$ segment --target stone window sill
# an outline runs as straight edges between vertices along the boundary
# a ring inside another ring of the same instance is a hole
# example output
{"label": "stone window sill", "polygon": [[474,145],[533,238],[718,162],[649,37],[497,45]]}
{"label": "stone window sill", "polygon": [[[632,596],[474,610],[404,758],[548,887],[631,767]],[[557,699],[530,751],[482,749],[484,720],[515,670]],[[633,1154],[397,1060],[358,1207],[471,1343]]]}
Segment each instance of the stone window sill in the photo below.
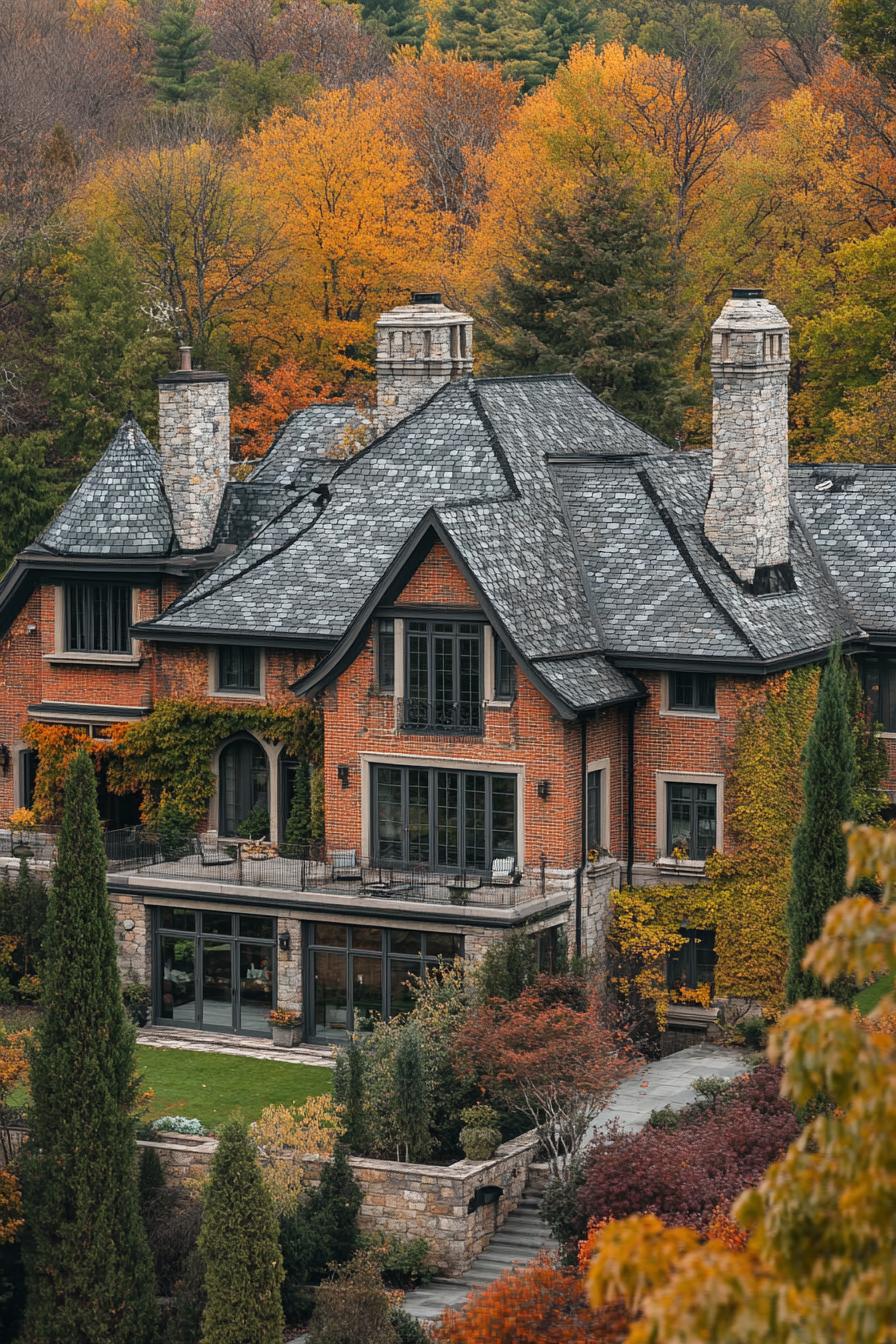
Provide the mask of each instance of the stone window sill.
{"label": "stone window sill", "polygon": [[687,873],[697,873],[701,874],[705,872],[705,861],[689,860],[677,860],[671,857],[661,857],[656,860],[656,867],[665,871],[679,871]]}
{"label": "stone window sill", "polygon": [[211,698],[226,700],[243,700],[258,701],[264,698],[261,691],[251,691],[219,690],[221,689],[210,692]]}
{"label": "stone window sill", "polygon": [[718,712],[713,712],[694,710],[688,710],[665,708],[659,710],[660,717],[670,717],[677,718],[696,719],[710,721],[717,721],[721,718]]}
{"label": "stone window sill", "polygon": [[130,668],[137,667],[141,664],[142,660],[140,656],[96,653],[55,652],[43,655],[44,660],[54,664],[93,665],[126,667]]}

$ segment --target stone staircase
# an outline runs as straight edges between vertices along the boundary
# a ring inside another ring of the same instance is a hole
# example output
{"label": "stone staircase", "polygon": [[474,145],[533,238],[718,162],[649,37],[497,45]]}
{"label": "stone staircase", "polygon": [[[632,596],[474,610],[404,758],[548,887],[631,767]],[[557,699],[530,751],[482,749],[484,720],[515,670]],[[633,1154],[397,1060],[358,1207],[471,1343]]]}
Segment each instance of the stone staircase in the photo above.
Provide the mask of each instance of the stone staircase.
{"label": "stone staircase", "polygon": [[492,1282],[515,1264],[528,1262],[542,1250],[555,1250],[556,1246],[547,1227],[540,1217],[541,1192],[540,1174],[526,1186],[518,1205],[497,1231],[487,1247],[474,1261],[462,1276],[455,1278],[437,1278],[408,1295],[403,1307],[412,1315],[423,1320],[435,1320],[446,1308],[460,1306],[469,1294]]}

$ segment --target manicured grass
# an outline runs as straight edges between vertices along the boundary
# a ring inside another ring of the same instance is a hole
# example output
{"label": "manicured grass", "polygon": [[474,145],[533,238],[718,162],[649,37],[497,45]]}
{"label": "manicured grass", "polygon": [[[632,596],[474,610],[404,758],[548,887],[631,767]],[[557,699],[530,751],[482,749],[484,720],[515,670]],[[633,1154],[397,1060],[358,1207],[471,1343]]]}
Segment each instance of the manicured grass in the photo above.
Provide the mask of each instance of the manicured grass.
{"label": "manicured grass", "polygon": [[246,1122],[256,1119],[264,1107],[272,1104],[299,1105],[311,1096],[329,1092],[333,1073],[326,1068],[163,1047],[137,1046],[137,1054],[144,1087],[155,1092],[147,1113],[149,1121],[164,1115],[181,1115],[198,1118],[206,1127],[213,1130],[229,1117],[236,1116]]}
{"label": "manicured grass", "polygon": [[894,973],[890,972],[864,988],[855,996],[854,1005],[864,1015],[870,1014],[885,994],[892,991],[894,984]]}

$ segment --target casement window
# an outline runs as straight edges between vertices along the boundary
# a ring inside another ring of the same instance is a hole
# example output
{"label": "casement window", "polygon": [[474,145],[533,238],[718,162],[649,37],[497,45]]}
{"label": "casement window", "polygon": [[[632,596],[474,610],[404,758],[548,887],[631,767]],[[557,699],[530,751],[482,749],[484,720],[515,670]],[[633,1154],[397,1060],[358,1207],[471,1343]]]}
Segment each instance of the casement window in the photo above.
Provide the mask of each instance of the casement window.
{"label": "casement window", "polygon": [[261,693],[261,652],[259,648],[248,646],[221,646],[218,651],[218,666],[217,689],[222,692],[231,692],[243,694]]}
{"label": "casement window", "polygon": [[477,734],[482,732],[483,670],[483,626],[480,622],[408,620],[407,625],[406,652],[406,696],[401,706],[400,726],[407,731]]}
{"label": "casement window", "polygon": [[131,588],[123,584],[90,581],[66,584],[64,588],[64,644],[66,652],[83,653],[128,654],[132,651],[129,630],[131,622]]}
{"label": "casement window", "polygon": [[[267,833],[270,827],[268,768],[267,756],[259,743],[252,738],[241,738],[231,743],[222,750],[219,759],[219,830],[223,835],[238,836],[247,834],[248,829],[255,830],[259,824]],[[253,826],[246,827],[251,818]]]}
{"label": "casement window", "polygon": [[860,669],[869,717],[872,723],[880,724],[884,732],[896,732],[896,656],[885,654],[875,654],[861,659]]}
{"label": "casement window", "polygon": [[586,852],[595,851],[600,852],[603,843],[602,832],[602,777],[603,771],[598,768],[587,771],[586,780]]}
{"label": "casement window", "polygon": [[384,694],[393,694],[395,689],[395,622],[391,619],[381,619],[376,622],[375,631],[375,676],[377,689]]}
{"label": "casement window", "polygon": [[378,765],[372,771],[372,831],[375,862],[418,865],[435,869],[489,871],[495,858],[519,857],[517,847],[517,776],[484,772]]}
{"label": "casement window", "polygon": [[496,633],[493,637],[494,661],[494,680],[493,697],[496,702],[510,702],[514,700],[516,695],[516,665],[507,647]]}
{"label": "casement window", "polygon": [[678,782],[671,782],[666,785],[667,819],[666,835],[668,856],[703,861],[717,846],[717,786],[709,784]]}
{"label": "casement window", "polygon": [[703,985],[709,985],[712,991],[716,964],[715,939],[715,929],[701,930],[684,927],[680,931],[686,941],[676,950],[667,955],[666,964],[667,986],[671,989],[697,989]]}
{"label": "casement window", "polygon": [[676,671],[668,674],[668,708],[673,711],[710,714],[716,711],[716,694],[715,677],[711,674],[689,671],[684,672]]}
{"label": "casement window", "polygon": [[38,752],[33,749],[25,749],[19,752],[19,791],[18,806],[29,808],[33,806],[38,762]]}

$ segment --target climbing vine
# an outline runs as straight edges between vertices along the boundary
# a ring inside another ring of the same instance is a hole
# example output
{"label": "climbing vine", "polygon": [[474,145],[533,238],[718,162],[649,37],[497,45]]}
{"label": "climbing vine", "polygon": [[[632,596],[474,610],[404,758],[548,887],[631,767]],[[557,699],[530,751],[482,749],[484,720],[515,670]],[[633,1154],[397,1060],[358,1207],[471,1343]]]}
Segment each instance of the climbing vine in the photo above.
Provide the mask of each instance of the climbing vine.
{"label": "climbing vine", "polygon": [[682,945],[681,927],[715,928],[715,991],[718,996],[760,1002],[772,1012],[782,1005],[787,951],[784,914],[790,883],[792,841],[802,808],[802,756],[815,708],[819,677],[818,668],[803,668],[771,678],[758,698],[754,689],[742,690],[732,765],[727,775],[728,803],[726,818],[729,853],[711,855],[706,864],[706,881],[695,885],[663,885],[623,890],[616,894],[612,941],[621,973],[614,976],[619,995],[650,1002],[662,1027],[670,998],[663,965],[663,956]]}
{"label": "climbing vine", "polygon": [[197,827],[204,821],[215,783],[211,765],[217,747],[239,732],[250,732],[273,743],[283,743],[289,756],[308,761],[312,768],[312,810],[320,807],[318,777],[323,745],[322,721],[318,710],[302,702],[287,706],[255,705],[236,708],[200,698],[179,698],[159,701],[149,715],[139,721],[111,726],[108,738],[93,739],[79,729],[29,723],[24,734],[38,752],[34,805],[38,819],[47,823],[59,818],[66,767],[75,751],[88,749],[99,766],[105,763],[107,787],[114,793],[141,792],[143,820],[149,825],[155,824],[161,802],[170,801]]}

